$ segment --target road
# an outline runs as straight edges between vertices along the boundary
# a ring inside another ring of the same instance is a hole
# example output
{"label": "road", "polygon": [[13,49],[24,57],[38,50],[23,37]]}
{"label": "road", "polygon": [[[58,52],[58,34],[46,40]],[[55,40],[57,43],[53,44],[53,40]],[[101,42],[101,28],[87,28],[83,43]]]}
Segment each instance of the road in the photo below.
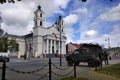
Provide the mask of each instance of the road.
{"label": "road", "polygon": [[[28,60],[18,59],[11,59],[10,62],[7,63],[7,66],[10,68],[12,68],[12,71],[11,69],[7,69],[6,72],[6,79],[9,80],[49,80],[49,74],[48,74],[42,79],[41,79],[44,74],[48,73],[49,69],[49,64],[48,66],[49,59],[36,58],[32,58]],[[53,70],[52,76],[52,80],[55,80],[59,78],[63,77],[65,76],[59,76],[61,75],[65,75],[69,73],[70,72],[69,76],[73,76],[74,75],[73,66],[69,67],[68,68],[67,63],[65,59],[66,58],[62,58],[62,67],[59,66],[59,58],[52,58],[52,63],[55,65],[52,65],[52,72]],[[87,72],[91,70],[94,70],[94,68],[89,68],[86,63],[81,63],[79,64],[81,65],[77,66],[76,70],[77,68],[76,72],[77,70],[77,76],[81,76],[84,77],[88,75],[88,73]],[[113,59],[109,61],[110,66],[112,64],[120,63],[120,57],[113,56],[112,58]],[[0,66],[2,66],[2,63],[0,63]],[[0,69],[0,72],[2,72],[2,69]],[[0,75],[2,75],[2,73],[0,73]],[[64,70],[59,70],[62,69]],[[24,73],[26,72],[27,74]],[[1,76],[0,77],[1,80]],[[30,73],[32,74],[29,74]]]}

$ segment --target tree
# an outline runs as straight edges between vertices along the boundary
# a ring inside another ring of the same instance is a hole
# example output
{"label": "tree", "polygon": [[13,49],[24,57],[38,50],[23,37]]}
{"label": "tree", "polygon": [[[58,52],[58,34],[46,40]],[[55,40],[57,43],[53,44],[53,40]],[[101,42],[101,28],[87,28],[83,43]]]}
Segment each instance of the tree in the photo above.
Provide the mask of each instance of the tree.
{"label": "tree", "polygon": [[2,37],[4,32],[3,29],[0,29],[0,39]]}
{"label": "tree", "polygon": [[4,32],[1,28],[0,31],[0,52],[7,52],[8,48],[8,44],[7,33],[4,34]]}
{"label": "tree", "polygon": [[[1,4],[9,2],[7,3],[15,3],[15,0],[0,0],[0,2]],[[18,0],[16,1],[20,1],[22,0]]]}
{"label": "tree", "polygon": [[19,45],[16,41],[15,39],[10,39],[8,43],[9,49],[9,50],[14,49],[15,52],[18,52],[19,50]]}

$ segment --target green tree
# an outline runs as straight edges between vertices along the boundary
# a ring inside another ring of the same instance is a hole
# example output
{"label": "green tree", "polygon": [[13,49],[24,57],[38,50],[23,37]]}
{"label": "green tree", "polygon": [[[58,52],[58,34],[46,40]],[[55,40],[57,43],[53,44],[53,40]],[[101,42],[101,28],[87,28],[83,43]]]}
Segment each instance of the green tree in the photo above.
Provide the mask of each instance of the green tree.
{"label": "green tree", "polygon": [[8,44],[7,33],[4,34],[4,32],[1,28],[0,31],[0,52],[7,52],[8,48]]}
{"label": "green tree", "polygon": [[4,32],[3,29],[0,29],[0,39],[2,37]]}
{"label": "green tree", "polygon": [[12,48],[14,48],[15,52],[18,52],[19,50],[19,45],[16,41],[16,39],[10,39],[8,43],[9,49],[10,50]]}
{"label": "green tree", "polygon": [[[7,3],[15,3],[15,0],[0,0],[0,2],[1,4],[9,2]],[[20,1],[22,0],[18,0],[16,1]]]}

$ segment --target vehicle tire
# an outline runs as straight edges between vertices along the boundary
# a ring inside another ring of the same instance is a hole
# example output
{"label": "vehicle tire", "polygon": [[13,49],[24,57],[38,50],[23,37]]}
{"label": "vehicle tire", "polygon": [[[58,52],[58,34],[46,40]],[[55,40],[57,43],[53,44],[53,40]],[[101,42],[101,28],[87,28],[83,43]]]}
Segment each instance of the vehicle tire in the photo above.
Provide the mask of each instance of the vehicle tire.
{"label": "vehicle tire", "polygon": [[68,60],[68,66],[72,66],[73,64],[74,63],[70,60]]}
{"label": "vehicle tire", "polygon": [[88,66],[91,67],[95,67],[95,62],[93,60],[89,60],[88,62]]}
{"label": "vehicle tire", "polygon": [[100,66],[101,62],[98,60],[95,61],[95,65],[96,67]]}

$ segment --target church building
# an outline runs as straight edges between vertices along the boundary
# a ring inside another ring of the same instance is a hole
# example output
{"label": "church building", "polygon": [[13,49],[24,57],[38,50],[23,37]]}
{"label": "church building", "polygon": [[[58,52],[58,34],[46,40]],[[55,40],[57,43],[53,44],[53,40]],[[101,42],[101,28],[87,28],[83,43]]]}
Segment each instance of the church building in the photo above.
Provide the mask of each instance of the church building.
{"label": "church building", "polygon": [[56,20],[54,24],[49,27],[46,28],[44,25],[45,20],[44,17],[44,13],[42,9],[41,10],[41,6],[38,6],[37,10],[34,13],[34,23],[33,32],[32,32],[29,34],[28,34],[21,36],[16,35],[12,35],[8,33],[8,38],[11,39],[11,38],[16,39],[16,40],[19,44],[19,51],[18,55],[21,56],[22,56],[26,53],[29,56],[40,57],[44,55],[42,54],[66,54],[66,39],[67,39],[64,32],[63,31],[64,22],[61,16],[59,16],[57,20]]}

